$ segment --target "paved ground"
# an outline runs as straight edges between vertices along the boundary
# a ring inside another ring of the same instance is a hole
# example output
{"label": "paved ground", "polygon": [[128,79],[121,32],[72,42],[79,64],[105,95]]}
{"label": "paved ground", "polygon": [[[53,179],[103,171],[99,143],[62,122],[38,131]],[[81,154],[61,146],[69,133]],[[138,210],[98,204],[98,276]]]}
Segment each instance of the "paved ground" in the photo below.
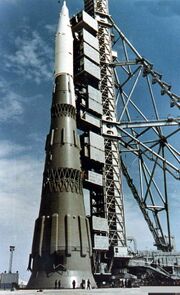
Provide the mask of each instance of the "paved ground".
{"label": "paved ground", "polygon": [[41,295],[39,294],[46,295],[105,295],[145,295],[152,294],[167,295],[165,294],[174,295],[180,295],[180,287],[142,287],[140,288],[133,288],[129,289],[123,288],[104,289],[84,290],[44,290],[41,292],[37,291],[39,290],[35,290],[29,291],[30,290],[12,291],[6,291],[0,290],[0,295]]}
{"label": "paved ground", "polygon": [[0,292],[0,294],[9,295],[32,295],[41,295],[39,294],[46,295],[105,295],[129,295],[141,295],[144,293],[141,293],[139,287],[138,289],[134,289],[134,288],[130,290],[126,289],[117,289],[113,288],[115,289],[103,289],[85,290],[44,290],[43,292],[31,291],[16,291],[12,292],[4,291]]}

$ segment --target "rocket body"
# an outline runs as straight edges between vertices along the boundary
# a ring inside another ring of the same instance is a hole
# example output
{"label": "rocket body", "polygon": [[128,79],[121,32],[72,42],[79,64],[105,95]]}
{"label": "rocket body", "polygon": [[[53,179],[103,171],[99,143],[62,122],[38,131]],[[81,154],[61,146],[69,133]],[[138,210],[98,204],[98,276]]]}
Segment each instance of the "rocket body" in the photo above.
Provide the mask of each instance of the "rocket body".
{"label": "rocket body", "polygon": [[90,280],[92,286],[96,286],[92,275],[90,258],[92,254],[91,244],[91,240],[88,221],[85,215],[82,187],[82,183],[80,163],[80,148],[79,139],[76,129],[76,118],[75,99],[73,79],[73,39],[69,19],[69,15],[65,0],[61,12],[56,36],[55,55],[55,89],[53,95],[51,111],[51,124],[49,133],[46,142],[46,157],[43,178],[41,202],[39,214],[35,224],[33,243],[28,267],[32,273],[27,288],[34,289],[52,289],[58,286],[62,288],[71,288],[74,280],[76,284],[76,287],[80,287],[82,280]]}
{"label": "rocket body", "polygon": [[[65,0],[61,11],[60,14],[55,41],[55,78],[60,75],[65,74],[69,76],[70,89],[74,92],[73,77],[73,39],[72,32],[70,24],[69,16],[69,12],[65,2]],[[75,108],[75,94],[71,92],[71,96],[72,102],[67,102],[73,105]]]}

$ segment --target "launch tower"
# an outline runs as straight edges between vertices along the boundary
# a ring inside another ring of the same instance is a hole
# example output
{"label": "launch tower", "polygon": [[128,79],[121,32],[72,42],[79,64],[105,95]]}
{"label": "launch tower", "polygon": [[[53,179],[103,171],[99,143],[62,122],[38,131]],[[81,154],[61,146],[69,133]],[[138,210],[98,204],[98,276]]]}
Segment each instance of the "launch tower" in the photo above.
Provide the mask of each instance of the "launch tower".
{"label": "launch tower", "polygon": [[[153,236],[157,249],[163,251],[168,258],[174,246],[173,239],[170,228],[168,185],[170,175],[179,180],[178,158],[179,152],[171,145],[171,137],[178,132],[179,118],[161,119],[158,112],[159,102],[158,86],[160,86],[161,94],[169,96],[171,100],[171,106],[179,106],[179,97],[170,91],[172,87],[162,80],[162,75],[153,70],[153,65],[140,55],[115,23],[109,13],[108,6],[108,0],[84,0],[85,10],[73,17],[71,22],[75,37],[74,44],[74,61],[75,85],[77,100],[77,125],[81,132],[81,160],[84,176],[84,188],[88,190],[90,205],[90,211],[89,216],[93,249],[93,271],[97,280],[104,275],[104,280],[112,275],[119,279],[126,268],[138,268],[137,248],[130,249],[128,243],[134,241],[133,237],[126,237],[123,194],[122,187],[122,173],[132,193]],[[168,260],[164,269],[160,266],[153,269],[148,265],[150,271],[158,273],[167,277],[166,270],[171,264]],[[143,101],[148,104],[142,108],[139,88],[143,89]],[[157,260],[161,261],[162,255],[159,251],[155,255]],[[177,260],[180,253],[173,253]],[[134,168],[127,169],[133,162]],[[144,262],[148,259],[143,254]],[[162,181],[158,180],[159,176]]]}
{"label": "launch tower", "polygon": [[84,188],[89,191],[90,206],[91,210],[90,215],[91,232],[93,248],[93,268],[95,274],[105,273],[109,275],[116,264],[120,265],[128,257],[124,213],[124,209],[122,189],[122,174],[119,153],[119,143],[114,134],[114,138],[108,136],[108,133],[112,134],[112,129],[108,129],[108,124],[104,133],[102,126],[103,119],[112,122],[117,122],[116,105],[116,98],[114,84],[114,74],[112,66],[114,57],[112,47],[112,35],[111,33],[112,25],[109,21],[108,1],[100,1],[84,0],[85,11],[81,12],[74,17],[71,22],[73,31],[76,37],[74,41],[74,65],[75,81],[77,100],[77,121],[78,127],[81,131],[81,144],[82,148],[81,157],[82,167],[85,175],[84,184]]}

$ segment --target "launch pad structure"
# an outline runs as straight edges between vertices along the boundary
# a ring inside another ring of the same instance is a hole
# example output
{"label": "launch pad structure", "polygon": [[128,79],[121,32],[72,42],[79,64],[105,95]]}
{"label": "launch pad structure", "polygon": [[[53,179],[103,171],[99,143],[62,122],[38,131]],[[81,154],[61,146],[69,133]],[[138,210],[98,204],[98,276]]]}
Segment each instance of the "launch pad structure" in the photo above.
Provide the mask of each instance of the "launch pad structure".
{"label": "launch pad structure", "polygon": [[[171,139],[179,132],[179,118],[161,119],[158,110],[161,106],[159,100],[159,94],[165,96],[164,101],[175,109],[180,107],[180,98],[171,91],[171,86],[162,80],[162,75],[153,69],[153,64],[141,56],[121,31],[109,14],[108,0],[84,0],[84,10],[71,18],[71,25],[74,41],[73,50],[69,49],[69,38],[65,40],[66,32],[62,19],[67,13],[66,9],[62,10],[56,39],[55,86],[51,111],[51,125],[46,144],[46,156],[40,212],[36,222],[32,252],[30,256],[29,268],[32,272],[28,288],[53,288],[56,281],[61,281],[62,287],[71,288],[73,280],[79,285],[90,279],[93,286],[112,285],[119,287],[120,281],[125,278],[131,279],[138,278],[141,283],[156,280],[170,282],[180,280],[180,253],[176,252],[170,227],[169,204],[169,179],[179,180],[179,152],[171,143]],[[137,203],[152,234],[157,251],[137,251],[135,239],[126,235],[124,204],[124,193],[122,187],[123,175],[132,194]],[[83,207],[82,187],[86,195],[86,201],[89,205],[89,211],[86,217]],[[72,61],[74,74],[66,67],[66,63],[61,63],[63,59]],[[73,52],[73,62],[70,56],[65,56],[63,52]],[[81,152],[76,129],[76,123],[80,137]]]}

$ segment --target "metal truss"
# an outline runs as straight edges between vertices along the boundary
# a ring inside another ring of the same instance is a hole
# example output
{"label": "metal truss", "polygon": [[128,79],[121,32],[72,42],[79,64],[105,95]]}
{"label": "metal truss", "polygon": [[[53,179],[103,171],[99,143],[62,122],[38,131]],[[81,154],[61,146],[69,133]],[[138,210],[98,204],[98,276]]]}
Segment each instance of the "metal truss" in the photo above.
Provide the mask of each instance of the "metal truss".
{"label": "metal truss", "polygon": [[[152,234],[158,249],[165,251],[170,251],[173,249],[170,225],[169,203],[175,181],[180,179],[178,142],[177,137],[179,130],[180,118],[169,116],[170,109],[169,106],[174,107],[173,110],[176,117],[180,106],[180,97],[171,92],[171,86],[162,80],[162,75],[153,69],[153,64],[141,56],[117,26],[110,16],[109,23],[113,26],[114,40],[114,49],[118,52],[119,60],[116,55],[111,64],[104,63],[104,67],[112,67],[114,71],[116,94],[116,102],[117,116],[116,120],[109,118],[103,120],[103,133],[109,138],[117,139],[119,143],[119,147],[122,171],[127,181],[129,187],[142,212]],[[170,106],[169,101],[168,96],[170,99]]]}
{"label": "metal truss", "polygon": [[[107,218],[109,227],[109,245],[111,250],[114,247],[126,247],[126,236],[125,229],[124,210],[121,180],[122,178],[121,168],[119,156],[119,145],[117,139],[105,138],[105,163],[104,167],[105,193],[105,217]],[[100,58],[101,79],[100,88],[102,95],[103,113],[103,117],[109,120],[115,120],[116,116],[116,96],[114,87],[113,70],[111,64],[113,60],[112,57],[112,50],[111,33],[109,24],[107,16],[108,16],[108,5],[107,0],[102,1],[94,1],[94,5],[95,17],[98,22],[98,34]]]}

